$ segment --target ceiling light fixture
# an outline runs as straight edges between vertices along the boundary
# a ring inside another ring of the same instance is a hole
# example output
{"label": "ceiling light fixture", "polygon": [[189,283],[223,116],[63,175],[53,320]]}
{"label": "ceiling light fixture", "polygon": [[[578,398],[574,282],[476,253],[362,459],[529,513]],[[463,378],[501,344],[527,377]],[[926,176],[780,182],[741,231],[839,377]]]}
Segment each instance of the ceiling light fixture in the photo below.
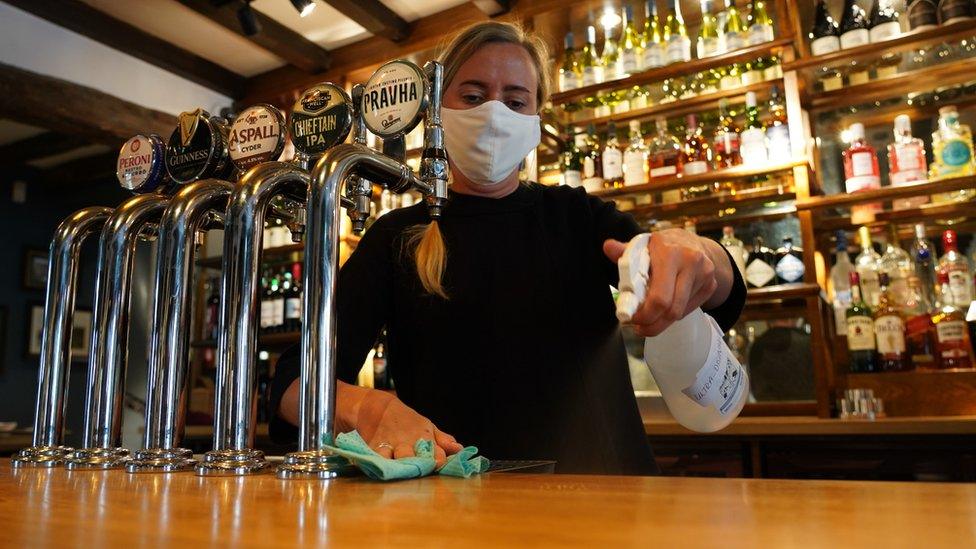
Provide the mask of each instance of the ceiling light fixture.
{"label": "ceiling light fixture", "polygon": [[244,1],[237,11],[237,17],[242,31],[245,36],[253,36],[261,32],[261,27],[260,23],[257,19],[255,14],[250,5],[250,1]]}
{"label": "ceiling light fixture", "polygon": [[299,13],[301,17],[305,17],[312,13],[315,9],[315,5],[314,0],[290,0],[292,4]]}

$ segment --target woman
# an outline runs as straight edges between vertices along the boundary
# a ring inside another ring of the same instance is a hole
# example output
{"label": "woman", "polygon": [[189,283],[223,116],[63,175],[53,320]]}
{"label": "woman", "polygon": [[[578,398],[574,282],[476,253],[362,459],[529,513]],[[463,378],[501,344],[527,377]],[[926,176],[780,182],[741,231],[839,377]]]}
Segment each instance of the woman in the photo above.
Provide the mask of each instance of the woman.
{"label": "woman", "polygon": [[[445,86],[442,116],[452,174],[450,202],[440,222],[430,222],[423,203],[391,212],[376,220],[340,272],[337,293],[338,383],[336,424],[339,432],[357,429],[373,449],[388,457],[410,456],[417,438],[433,439],[438,462],[461,448],[458,440],[479,446],[483,454],[496,459],[555,459],[557,472],[652,474],[656,469],[635,400],[609,286],[617,283],[616,263],[626,242],[641,231],[633,218],[581,190],[518,182],[518,164],[540,141],[539,111],[550,91],[545,44],[512,25],[488,21],[469,28],[458,35],[444,52]],[[717,243],[677,229],[655,233],[650,242],[651,274],[648,297],[634,321],[637,334],[651,337],[699,306],[706,309],[728,330],[744,303],[745,288],[727,253]],[[272,389],[273,435],[294,438],[298,414],[298,353],[282,355]],[[395,381],[397,396],[352,385],[369,349],[386,325],[389,371]]]}

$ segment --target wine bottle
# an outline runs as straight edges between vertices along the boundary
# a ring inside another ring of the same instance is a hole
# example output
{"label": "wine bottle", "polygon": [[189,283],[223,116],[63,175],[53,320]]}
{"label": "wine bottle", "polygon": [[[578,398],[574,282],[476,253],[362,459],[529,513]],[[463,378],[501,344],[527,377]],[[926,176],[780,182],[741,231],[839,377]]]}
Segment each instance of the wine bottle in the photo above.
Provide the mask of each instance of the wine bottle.
{"label": "wine bottle", "polygon": [[939,19],[943,25],[946,25],[961,21],[967,20],[973,18],[973,8],[971,0],[940,0],[938,4]]}
{"label": "wine bottle", "polygon": [[675,0],[669,0],[670,6],[670,11],[667,17],[664,28],[664,39],[666,46],[666,59],[667,63],[687,62],[691,60],[691,42],[688,36],[686,26],[678,6]]}
{"label": "wine bottle", "polygon": [[702,22],[699,33],[697,43],[697,54],[698,58],[704,58],[719,54],[720,50],[719,36],[717,23],[715,17],[712,13],[712,0],[701,0]]}
{"label": "wine bottle", "polygon": [[872,9],[870,22],[871,26],[869,33],[870,42],[874,43],[893,38],[901,34],[901,29],[899,21],[900,14],[894,8],[891,0],[875,0]]}
{"label": "wine bottle", "polygon": [[643,69],[650,69],[665,66],[667,58],[665,40],[664,42],[662,26],[657,13],[656,4],[654,0],[647,0],[645,3],[645,25],[642,37],[641,47],[643,51]]}
{"label": "wine bottle", "polygon": [[764,0],[752,0],[750,11],[748,18],[748,45],[757,45],[774,40],[774,31],[772,21],[766,9]]}
{"label": "wine bottle", "polygon": [[563,62],[559,70],[558,79],[558,85],[559,91],[566,91],[574,89],[579,86],[580,75],[579,64],[576,58],[573,41],[573,32],[568,32],[565,37],[564,44]]}
{"label": "wine bottle", "polygon": [[586,86],[602,83],[604,79],[603,67],[596,53],[596,34],[595,27],[591,25],[587,27],[587,42],[581,53],[579,65],[581,73],[581,85]]}
{"label": "wine bottle", "polygon": [[602,156],[602,148],[596,135],[595,127],[592,123],[588,125],[587,132],[584,137],[584,148],[582,168],[582,183],[584,188],[589,192],[597,191],[604,187]]}
{"label": "wine bottle", "polygon": [[775,164],[784,164],[792,160],[792,151],[788,124],[784,105],[780,95],[778,86],[773,86],[770,93],[769,108],[770,119],[767,123],[766,136],[768,147],[768,160]]}
{"label": "wine bottle", "polygon": [[290,287],[285,294],[285,330],[289,332],[295,332],[301,329],[301,311],[302,289],[302,262],[296,261],[291,264],[290,281]]}
{"label": "wine bottle", "polygon": [[723,52],[729,52],[734,51],[745,47],[747,43],[747,28],[741,17],[741,15],[735,4],[735,0],[726,0],[726,19],[724,24],[723,41]]}
{"label": "wine bottle", "polygon": [[844,0],[844,9],[840,25],[840,45],[843,49],[855,47],[870,43],[869,23],[867,16],[864,10],[857,4],[856,0]]}
{"label": "wine bottle", "polygon": [[581,142],[582,136],[576,135],[566,137],[565,148],[562,154],[562,184],[574,188],[582,186],[582,153],[577,144]]}
{"label": "wine bottle", "polygon": [[618,46],[618,61],[619,67],[617,71],[619,77],[624,77],[636,73],[640,68],[641,57],[639,49],[640,47],[640,41],[639,34],[636,29],[634,20],[633,9],[630,5],[626,5],[623,10],[622,15],[622,29],[620,39]]}
{"label": "wine bottle", "polygon": [[768,156],[766,142],[766,129],[759,117],[755,92],[746,92],[746,110],[747,120],[746,125],[741,134],[741,154],[744,165],[753,166],[764,166],[768,161]]}
{"label": "wine bottle", "polygon": [[935,0],[909,0],[906,12],[908,17],[909,27],[912,30],[925,30],[935,28],[938,24],[938,8]]}
{"label": "wine bottle", "polygon": [[624,186],[638,185],[647,183],[647,156],[648,152],[641,133],[640,122],[635,119],[629,122],[630,136],[629,144],[623,155],[624,181]]}
{"label": "wine bottle", "polygon": [[604,181],[604,185],[608,188],[612,188],[622,186],[623,182],[623,155],[617,135],[615,123],[611,120],[608,125],[607,137],[602,156],[602,165]]}
{"label": "wine bottle", "polygon": [[810,33],[811,43],[811,52],[815,55],[823,55],[840,50],[840,45],[838,25],[832,18],[829,13],[825,0],[817,0],[814,22],[814,25]]}
{"label": "wine bottle", "polygon": [[850,276],[850,281],[852,297],[851,304],[846,313],[847,342],[851,373],[869,373],[878,371],[875,358],[876,340],[874,334],[874,322],[870,306],[862,299],[861,294],[860,280],[857,272],[852,272]]}
{"label": "wine bottle", "polygon": [[623,67],[619,62],[619,51],[617,46],[617,42],[613,39],[612,31],[612,27],[604,27],[604,41],[603,52],[601,58],[601,63],[604,69],[604,79],[609,80],[623,77],[617,71]]}

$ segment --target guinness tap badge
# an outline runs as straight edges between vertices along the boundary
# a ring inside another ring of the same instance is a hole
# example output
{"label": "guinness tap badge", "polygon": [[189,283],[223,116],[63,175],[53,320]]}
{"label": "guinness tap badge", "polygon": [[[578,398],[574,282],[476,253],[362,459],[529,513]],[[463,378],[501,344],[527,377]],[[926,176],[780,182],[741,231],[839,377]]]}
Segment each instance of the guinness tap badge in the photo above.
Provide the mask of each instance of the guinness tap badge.
{"label": "guinness tap badge", "polygon": [[275,160],[281,155],[285,143],[284,134],[284,117],[280,110],[270,105],[260,104],[249,107],[241,112],[235,120],[231,127],[228,145],[231,159],[240,171],[244,171],[259,163]]}
{"label": "guinness tap badge", "polygon": [[360,107],[365,124],[370,131],[382,138],[387,139],[406,134],[419,123],[426,108],[429,92],[429,82],[421,69],[414,64],[403,60],[395,60],[382,65],[370,78],[365,85],[365,89]]}
{"label": "guinness tap badge", "polygon": [[188,147],[197,129],[200,117],[203,113],[202,109],[199,108],[189,112],[184,112],[179,115],[179,127],[181,139],[181,143],[183,147]]}
{"label": "guinness tap badge", "polygon": [[352,101],[342,88],[330,83],[321,83],[306,90],[292,107],[290,129],[293,145],[298,152],[308,156],[318,156],[330,148],[344,141],[352,126]]}
{"label": "guinness tap badge", "polygon": [[227,160],[228,153],[226,145],[227,127],[201,109],[190,112],[182,113],[179,118],[179,124],[170,137],[166,151],[166,168],[171,178],[178,183],[187,183],[203,177],[222,177],[231,165]]}
{"label": "guinness tap badge", "polygon": [[158,188],[164,179],[163,162],[163,141],[158,135],[150,134],[149,136],[137,135],[129,139],[122,147],[118,158],[116,175],[122,187],[137,193],[146,193],[151,192]]}

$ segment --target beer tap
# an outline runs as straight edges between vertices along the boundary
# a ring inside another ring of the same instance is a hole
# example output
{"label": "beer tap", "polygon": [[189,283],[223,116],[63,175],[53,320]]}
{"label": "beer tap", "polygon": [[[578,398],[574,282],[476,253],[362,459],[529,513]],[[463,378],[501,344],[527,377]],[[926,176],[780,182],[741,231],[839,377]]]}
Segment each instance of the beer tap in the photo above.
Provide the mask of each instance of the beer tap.
{"label": "beer tap", "polygon": [[442,72],[433,62],[426,73],[411,62],[396,60],[383,65],[365,84],[361,105],[361,116],[371,132],[391,142],[403,136],[425,117],[425,146],[422,175],[428,179],[417,176],[407,165],[357,143],[340,145],[326,152],[316,164],[312,173],[308,207],[308,233],[306,238],[303,286],[299,412],[299,451],[286,455],[277,472],[279,478],[332,478],[350,471],[349,462],[327,449],[334,442],[336,375],[335,295],[338,266],[338,244],[340,217],[339,200],[341,183],[353,177],[366,178],[400,194],[414,188],[435,199],[426,201],[432,218],[439,218],[447,199],[447,167],[439,121],[440,97],[431,97],[442,90]]}
{"label": "beer tap", "polygon": [[22,450],[12,458],[12,467],[55,467],[63,464],[65,455],[72,450],[63,446],[63,428],[70,359],[70,344],[80,247],[89,235],[100,230],[113,211],[108,207],[90,207],[79,210],[68,217],[57,227],[49,249],[49,265],[41,343],[39,378],[33,434],[32,446]]}
{"label": "beer tap", "polygon": [[[356,176],[351,176],[345,185],[345,196],[350,200],[351,204],[347,211],[352,225],[352,231],[359,236],[365,228],[365,223],[369,216],[372,197],[372,183],[362,177]],[[353,109],[353,139],[355,143],[363,146],[367,146],[366,127],[361,114],[361,106],[365,85],[357,84],[352,87],[351,94]]]}

